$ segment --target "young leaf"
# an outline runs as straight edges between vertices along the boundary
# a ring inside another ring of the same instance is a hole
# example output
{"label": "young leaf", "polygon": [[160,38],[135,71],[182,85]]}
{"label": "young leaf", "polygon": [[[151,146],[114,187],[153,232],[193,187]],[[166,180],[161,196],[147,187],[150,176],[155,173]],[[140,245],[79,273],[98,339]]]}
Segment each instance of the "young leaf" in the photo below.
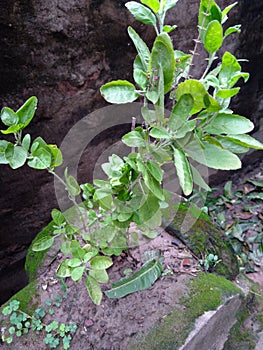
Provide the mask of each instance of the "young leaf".
{"label": "young leaf", "polygon": [[206,107],[204,101],[205,96],[209,96],[203,84],[197,80],[191,79],[189,79],[184,82],[180,83],[176,91],[176,99],[179,100],[182,96],[186,94],[190,94],[194,100],[194,104],[190,114],[194,114],[198,112],[202,109]]}
{"label": "young leaf", "polygon": [[89,275],[94,278],[97,282],[102,283],[107,283],[109,281],[109,277],[106,271],[107,270],[90,270]]}
{"label": "young leaf", "polygon": [[226,21],[228,17],[227,15],[231,9],[235,7],[238,3],[239,2],[236,2],[226,7],[222,12],[222,24]]}
{"label": "young leaf", "polygon": [[90,265],[92,269],[97,270],[104,270],[110,267],[113,263],[111,259],[111,258],[103,256],[96,256],[90,261]]}
{"label": "young leaf", "polygon": [[253,130],[254,126],[252,122],[246,118],[235,114],[231,114],[221,113],[222,114],[218,114],[208,126],[204,128],[208,133],[217,135],[220,134],[240,134],[247,133]]}
{"label": "young leaf", "polygon": [[57,270],[57,276],[61,277],[62,278],[70,277],[71,276],[71,272],[69,267],[68,266],[68,260],[64,260],[59,266]]}
{"label": "young leaf", "polygon": [[9,144],[9,142],[4,140],[0,140],[0,164],[8,164],[8,161],[5,156],[6,150]]}
{"label": "young leaf", "polygon": [[146,143],[143,137],[140,132],[136,131],[131,131],[123,136],[122,139],[123,143],[130,147],[144,147]]}
{"label": "young leaf", "polygon": [[226,30],[224,34],[224,38],[225,38],[229,35],[233,33],[239,33],[241,32],[240,27],[241,29],[241,25],[236,25],[232,27],[230,27]]}
{"label": "young leaf", "polygon": [[35,251],[43,251],[49,248],[53,245],[54,241],[54,237],[46,236],[34,242],[32,246],[32,250]]}
{"label": "young leaf", "polygon": [[9,143],[5,151],[5,157],[9,164],[12,169],[16,169],[24,165],[27,159],[27,152],[23,147],[19,146],[15,146],[11,143]]}
{"label": "young leaf", "polygon": [[221,24],[216,20],[209,22],[206,32],[204,40],[204,46],[208,53],[211,54],[215,53],[222,45],[223,41],[223,29]]}
{"label": "young leaf", "polygon": [[81,266],[74,268],[71,272],[71,276],[72,280],[76,282],[80,281],[86,268],[85,266]]}
{"label": "young leaf", "polygon": [[158,72],[159,71],[158,67],[161,66],[163,74],[164,80],[164,93],[170,92],[174,80],[175,68],[175,60],[173,46],[171,39],[167,33],[161,33],[155,40],[150,57],[149,70],[152,73],[156,68]]}
{"label": "young leaf", "polygon": [[157,13],[159,11],[160,5],[159,0],[141,0],[141,3],[149,7],[153,12]]}
{"label": "young leaf", "polygon": [[27,151],[29,150],[31,142],[31,136],[28,134],[26,134],[23,139],[22,142],[22,147]]}
{"label": "young leaf", "polygon": [[185,154],[182,150],[176,149],[174,149],[174,164],[176,169],[179,182],[184,194],[187,196],[191,194],[193,189],[193,182],[191,170],[189,163]]}
{"label": "young leaf", "polygon": [[125,80],[116,80],[118,81],[114,81],[104,84],[100,89],[101,94],[107,102],[118,104],[122,104],[132,102],[136,100],[139,96],[133,84]]}
{"label": "young leaf", "polygon": [[169,33],[176,29],[178,27],[175,25],[170,26],[172,25],[166,25],[163,27],[163,31],[167,33]]}
{"label": "young leaf", "polygon": [[63,224],[64,222],[65,224],[65,218],[63,214],[61,213],[62,212],[56,209],[53,209],[51,213],[52,218],[55,224],[59,226]]}
{"label": "young leaf", "polygon": [[112,284],[113,288],[104,292],[108,298],[121,298],[129,294],[136,292],[140,290],[144,290],[148,288],[160,277],[162,270],[162,266],[159,261],[153,260],[145,265],[138,271],[130,277],[122,279],[118,282]]}
{"label": "young leaf", "polygon": [[191,94],[183,94],[179,99],[173,109],[169,119],[168,124],[170,130],[175,131],[181,127],[187,120],[194,105],[194,100]]}
{"label": "young leaf", "polygon": [[143,66],[141,59],[139,55],[137,55],[134,61],[133,70],[133,77],[135,81],[142,90],[145,90],[147,86],[147,76],[146,71]]}
{"label": "young leaf", "polygon": [[4,108],[3,108],[1,112],[0,117],[4,125],[9,126],[17,125],[19,121],[19,119],[17,115],[11,108],[6,107]]}
{"label": "young leaf", "polygon": [[219,80],[221,88],[230,88],[235,84],[230,81],[237,75],[235,74],[237,74],[241,72],[241,67],[236,58],[231,53],[227,52],[225,52],[222,58],[222,63],[221,68],[219,74]]}
{"label": "young leaf", "polygon": [[51,164],[51,153],[46,149],[42,147],[38,147],[32,154],[33,158],[28,161],[28,166],[32,167],[32,168],[40,170],[48,168]]}
{"label": "young leaf", "polygon": [[154,127],[151,129],[149,134],[153,137],[159,139],[170,139],[171,137],[169,133],[167,132],[165,128],[160,126],[161,127]]}
{"label": "young leaf", "polygon": [[216,96],[216,97],[225,99],[230,98],[234,96],[239,93],[240,88],[238,87],[239,88],[225,89],[221,89],[217,91]]}
{"label": "young leaf", "polygon": [[137,20],[142,23],[150,25],[154,25],[152,26],[156,27],[156,18],[155,16],[150,9],[134,1],[129,1],[131,2],[127,2],[125,5],[131,13],[135,18]]}
{"label": "young leaf", "polygon": [[52,159],[51,163],[51,167],[54,168],[59,166],[63,163],[63,159],[62,154],[59,148],[55,145],[47,145],[48,148],[51,153]]}
{"label": "young leaf", "polygon": [[91,299],[96,305],[100,305],[101,301],[103,295],[100,287],[98,283],[93,277],[89,275],[86,279],[85,282],[85,284]]}
{"label": "young leaf", "polygon": [[24,104],[16,113],[19,118],[19,122],[22,124],[24,129],[30,122],[34,116],[37,106],[38,101],[36,97],[34,96],[33,96],[29,98]]}
{"label": "young leaf", "polygon": [[141,61],[142,66],[144,71],[147,72],[149,60],[150,60],[150,53],[149,49],[145,43],[136,32],[132,27],[128,27],[128,33],[133,42],[135,46]]}
{"label": "young leaf", "polygon": [[65,171],[65,178],[68,192],[73,196],[76,196],[80,194],[81,190],[76,179],[72,176],[67,174],[67,168]]}
{"label": "young leaf", "polygon": [[162,12],[166,12],[177,4],[178,0],[161,0],[161,3],[160,8]]}

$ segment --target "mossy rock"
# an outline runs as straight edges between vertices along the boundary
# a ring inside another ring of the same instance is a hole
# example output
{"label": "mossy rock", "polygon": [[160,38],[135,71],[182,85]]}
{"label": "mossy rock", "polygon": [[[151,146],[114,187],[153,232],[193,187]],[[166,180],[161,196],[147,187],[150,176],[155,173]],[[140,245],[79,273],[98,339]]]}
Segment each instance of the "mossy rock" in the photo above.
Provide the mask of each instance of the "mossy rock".
{"label": "mossy rock", "polygon": [[215,272],[220,275],[225,276],[227,279],[234,280],[239,272],[239,265],[234,251],[229,241],[221,230],[214,225],[208,215],[204,213],[197,207],[187,202],[174,205],[174,209],[176,214],[173,220],[165,229],[172,235],[178,238],[198,257],[203,258],[205,254],[210,253],[218,256],[221,261],[215,268]]}
{"label": "mossy rock", "polygon": [[202,315],[207,311],[215,310],[229,298],[235,295],[239,295],[242,299],[242,293],[240,289],[236,287],[233,283],[223,277],[212,274],[201,273],[196,279],[190,279],[188,283],[187,282],[188,291],[185,295],[181,297],[178,307],[172,307],[167,315],[160,317],[160,322],[156,323],[151,329],[143,332],[130,341],[128,348],[128,350],[137,350],[141,349],[148,350],[161,350],[159,349],[172,350],[179,349],[184,343],[187,337],[194,327],[195,321],[198,317]]}

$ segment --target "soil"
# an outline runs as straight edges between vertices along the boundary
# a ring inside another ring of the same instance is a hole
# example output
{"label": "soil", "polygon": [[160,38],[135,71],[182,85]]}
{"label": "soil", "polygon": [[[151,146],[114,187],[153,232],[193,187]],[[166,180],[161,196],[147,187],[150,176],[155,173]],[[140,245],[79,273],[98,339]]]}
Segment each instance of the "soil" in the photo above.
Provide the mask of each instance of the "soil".
{"label": "soil", "polygon": [[[166,232],[162,230],[154,240],[149,240],[144,244],[130,250],[129,254],[123,253],[120,257],[115,257],[113,266],[108,270],[110,281],[117,281],[125,276],[125,269],[131,269],[133,273],[141,267],[145,252],[158,252],[164,257],[163,266],[165,272],[169,269],[169,273],[157,280],[149,289],[132,294],[120,299],[109,299],[104,296],[100,306],[94,305],[90,299],[83,281],[77,284],[70,280],[66,280],[68,297],[62,304],[60,308],[55,308],[56,319],[66,323],[77,322],[78,328],[71,343],[71,350],[77,350],[81,348],[89,350],[125,350],[132,339],[151,327],[157,322],[161,323],[175,305],[180,307],[179,300],[187,290],[186,284],[188,280],[201,271],[197,269],[198,262],[184,245]],[[60,281],[53,277],[62,257],[58,257],[38,279],[41,283],[38,288],[42,306],[48,300],[52,300],[56,294],[62,294]],[[6,343],[0,348],[5,349],[22,350],[26,345],[28,349],[35,349],[36,344],[39,350],[46,349],[46,345],[40,348],[39,335],[35,341],[33,336],[16,339],[9,347]],[[103,290],[111,289],[111,284],[103,284]],[[47,316],[46,323],[51,320],[53,316]]]}

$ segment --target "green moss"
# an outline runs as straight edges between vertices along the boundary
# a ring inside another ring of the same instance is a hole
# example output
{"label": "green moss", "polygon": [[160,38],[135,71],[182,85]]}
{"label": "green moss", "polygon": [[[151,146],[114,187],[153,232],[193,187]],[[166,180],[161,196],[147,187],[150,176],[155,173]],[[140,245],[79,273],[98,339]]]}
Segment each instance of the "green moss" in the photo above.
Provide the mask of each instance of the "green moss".
{"label": "green moss", "polygon": [[188,286],[189,291],[185,297],[180,300],[181,307],[175,307],[166,315],[160,318],[160,320],[147,332],[131,340],[129,350],[137,350],[141,349],[148,350],[158,350],[162,349],[169,350],[174,350],[179,348],[185,341],[188,335],[193,328],[196,318],[202,315],[205,311],[214,310],[225,300],[230,296],[241,293],[240,289],[238,288],[231,282],[222,277],[211,274],[200,274],[198,278],[192,279]]}
{"label": "green moss", "polygon": [[26,271],[29,277],[29,281],[32,282],[36,277],[37,272],[38,268],[42,266],[42,263],[44,258],[47,251],[47,250],[39,252],[35,252],[32,250],[32,246],[34,242],[44,237],[49,236],[50,236],[53,231],[53,227],[54,223],[52,220],[36,237],[33,241],[30,246],[26,257],[25,268]]}
{"label": "green moss", "polygon": [[189,286],[190,288],[190,298],[188,297],[184,300],[182,300],[186,308],[186,313],[190,313],[194,319],[202,315],[205,311],[214,310],[226,299],[231,296],[236,294],[240,294],[241,290],[238,288],[231,282],[223,277],[212,274],[207,274],[203,273],[197,278],[192,280]]}
{"label": "green moss", "polygon": [[35,280],[22,289],[10,298],[0,309],[0,314],[2,313],[2,309],[12,300],[16,300],[20,302],[20,310],[21,310],[30,315],[32,315],[35,310],[38,306],[38,298],[39,296],[37,286],[37,281]]}

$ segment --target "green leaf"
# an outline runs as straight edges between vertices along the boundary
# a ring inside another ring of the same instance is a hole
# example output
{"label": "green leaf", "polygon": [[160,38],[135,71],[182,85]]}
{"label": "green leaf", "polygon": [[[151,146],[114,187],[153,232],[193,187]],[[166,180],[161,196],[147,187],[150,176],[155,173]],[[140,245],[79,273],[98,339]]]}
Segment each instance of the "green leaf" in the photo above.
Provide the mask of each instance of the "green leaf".
{"label": "green leaf", "polygon": [[0,164],[8,164],[8,161],[5,156],[6,150],[9,144],[9,142],[4,140],[0,140]]}
{"label": "green leaf", "polygon": [[240,88],[238,87],[239,88],[225,89],[221,89],[217,91],[216,96],[216,97],[225,99],[230,98],[234,96],[239,93]]}
{"label": "green leaf", "polygon": [[184,194],[187,196],[191,194],[193,189],[193,182],[191,170],[189,163],[185,154],[182,150],[176,149],[174,149],[174,164],[176,169],[179,182]]}
{"label": "green leaf", "polygon": [[142,206],[136,211],[139,215],[139,224],[141,225],[148,221],[154,216],[155,216],[157,212],[159,209],[159,203],[158,198],[154,195],[150,193],[146,199],[145,197],[145,200]]}
{"label": "green leaf", "polygon": [[30,146],[31,142],[31,136],[28,134],[26,134],[23,139],[22,142],[22,147],[27,151],[29,151]]}
{"label": "green leaf", "polygon": [[225,52],[222,58],[222,63],[221,68],[219,74],[219,80],[221,88],[231,88],[234,84],[230,82],[232,81],[231,80],[236,74],[241,72],[241,67],[236,58],[231,53],[227,52]]}
{"label": "green leaf", "polygon": [[123,143],[130,147],[145,147],[146,143],[143,137],[140,132],[136,131],[131,131],[123,136],[122,139]]}
{"label": "green leaf", "polygon": [[225,138],[239,145],[250,148],[261,150],[263,150],[263,144],[252,137],[248,135],[239,135],[233,134],[235,135],[229,135]]}
{"label": "green leaf", "polygon": [[159,127],[154,127],[151,129],[149,134],[153,137],[159,139],[170,139],[171,137],[171,135],[167,132],[165,128],[160,126],[161,127],[157,126]]}
{"label": "green leaf", "polygon": [[147,86],[147,76],[146,71],[143,66],[141,59],[139,55],[137,55],[134,61],[133,70],[133,77],[135,81],[139,86],[142,90],[145,90]]}
{"label": "green leaf", "polygon": [[73,196],[76,196],[80,194],[81,190],[79,185],[76,179],[72,176],[67,174],[67,170],[66,168],[64,174],[65,178],[68,192]]}
{"label": "green leaf", "polygon": [[27,159],[27,152],[23,147],[19,146],[14,146],[13,144],[9,143],[7,146],[5,153],[5,157],[9,164],[12,169],[16,169],[24,165]]}
{"label": "green leaf", "polygon": [[176,91],[176,99],[179,100],[182,96],[186,94],[188,95],[190,94],[194,100],[194,104],[190,114],[194,114],[198,112],[202,109],[206,107],[205,102],[204,104],[204,99],[208,94],[203,84],[197,80],[191,79],[187,80],[187,81],[180,83]]}
{"label": "green leaf", "polygon": [[82,277],[84,272],[85,272],[86,268],[85,266],[79,266],[81,267],[77,267],[72,270],[71,271],[71,276],[72,280],[76,282],[80,281]]}
{"label": "green leaf", "polygon": [[226,7],[222,12],[222,23],[223,23],[227,20],[228,16],[227,17],[228,12],[238,4],[238,2],[236,2]]}
{"label": "green leaf", "polygon": [[47,145],[48,148],[51,153],[52,157],[51,163],[51,167],[54,168],[59,166],[63,163],[63,159],[62,154],[60,150],[57,146],[58,145]]}
{"label": "green leaf", "polygon": [[221,11],[219,7],[214,0],[201,0],[199,9],[198,22],[200,35],[202,42],[204,42],[205,34],[206,34],[206,30],[210,22],[214,20],[217,20],[220,24],[222,19],[222,15]]}
{"label": "green leaf", "polygon": [[89,275],[94,278],[97,282],[102,283],[107,283],[109,281],[109,277],[106,271],[107,270],[90,270]]}
{"label": "green leaf", "polygon": [[146,123],[152,125],[150,124],[154,123],[157,119],[156,111],[154,110],[149,109],[147,106],[143,106],[141,109],[141,111],[143,118],[146,122]]}
{"label": "green leaf", "polygon": [[136,32],[132,27],[128,27],[128,33],[135,46],[141,61],[142,66],[144,71],[147,72],[149,60],[150,60],[150,53],[149,49],[145,43]]}
{"label": "green leaf", "polygon": [[121,298],[127,295],[138,291],[147,289],[160,277],[162,270],[162,266],[159,261],[153,260],[145,265],[138,271],[130,277],[122,279],[118,282],[112,284],[113,288],[104,292],[108,298]]}
{"label": "green leaf", "polygon": [[159,182],[148,172],[146,172],[143,176],[145,183],[145,184],[150,191],[159,199],[163,201],[165,199],[164,196],[163,191]]}
{"label": "green leaf", "polygon": [[156,26],[156,18],[150,9],[134,1],[129,1],[131,2],[127,2],[125,5],[131,13],[135,18],[137,20],[142,23],[150,25]]}
{"label": "green leaf", "polygon": [[111,259],[111,258],[104,256],[96,256],[90,261],[90,265],[92,269],[97,270],[104,270],[110,267],[113,263]]}
{"label": "green leaf", "polygon": [[169,33],[176,29],[178,27],[175,25],[170,26],[172,25],[166,25],[163,27],[163,31],[167,33]]}
{"label": "green leaf", "polygon": [[161,0],[161,4],[160,9],[161,7],[162,12],[166,12],[177,4],[178,0]]}
{"label": "green leaf", "polygon": [[16,111],[16,113],[19,118],[19,122],[22,124],[24,129],[30,122],[34,116],[37,106],[38,101],[36,97],[34,96],[33,96],[29,98],[20,109]]}
{"label": "green leaf", "polygon": [[202,188],[206,191],[211,191],[211,189],[206,183],[201,175],[198,171],[194,166],[190,164],[193,180],[193,182],[201,188]]}
{"label": "green leaf", "polygon": [[12,109],[8,107],[4,107],[1,112],[0,117],[4,125],[9,126],[17,125],[19,121],[19,117],[17,115]]}
{"label": "green leaf", "polygon": [[225,31],[224,36],[225,38],[229,35],[233,33],[240,33],[241,31],[241,25],[236,25],[232,27],[230,27]]}
{"label": "green leaf", "polygon": [[235,114],[231,114],[221,113],[216,116],[209,125],[204,128],[205,131],[211,134],[240,134],[247,133],[253,130],[254,126],[252,122],[246,118]]}
{"label": "green leaf", "polygon": [[70,277],[71,276],[71,272],[69,267],[68,266],[68,260],[64,260],[59,266],[57,270],[57,276],[61,277],[62,278]]}
{"label": "green leaf", "polygon": [[67,264],[68,266],[73,268],[78,267],[82,264],[82,260],[78,258],[75,258],[67,260]]}
{"label": "green leaf", "polygon": [[156,37],[151,53],[148,71],[151,73],[156,69],[159,71],[158,67],[161,66],[163,74],[164,80],[164,94],[170,91],[172,87],[174,79],[175,71],[175,60],[173,46],[171,39],[167,33],[162,33]]}
{"label": "green leaf", "polygon": [[153,12],[157,13],[159,11],[160,5],[159,0],[141,0],[141,3],[148,6]]}
{"label": "green leaf", "polygon": [[85,284],[88,291],[89,295],[91,299],[96,305],[100,305],[102,298],[103,295],[100,287],[98,283],[92,276],[88,276],[85,281]]}
{"label": "green leaf", "polygon": [[202,142],[202,147],[199,142],[194,140],[187,144],[184,148],[186,154],[201,164],[205,165],[211,168],[225,170],[233,170],[241,168],[241,163],[239,158],[234,154],[227,150],[221,148],[217,146],[206,141]]}
{"label": "green leaf", "polygon": [[52,246],[54,242],[54,237],[46,236],[34,242],[32,246],[32,250],[35,251],[42,251],[46,250]]}
{"label": "green leaf", "polygon": [[61,213],[62,212],[56,209],[53,209],[51,213],[52,218],[55,224],[59,226],[61,226],[64,222],[65,224],[65,218],[63,214]]}
{"label": "green leaf", "polygon": [[33,154],[33,159],[29,160],[28,163],[29,166],[35,169],[39,169],[40,170],[48,168],[51,164],[51,154],[45,149],[41,147],[40,146]]}
{"label": "green leaf", "polygon": [[136,100],[139,96],[133,84],[125,80],[116,80],[118,81],[113,81],[106,84],[101,87],[100,90],[101,94],[107,102],[119,104],[122,104],[132,102]]}
{"label": "green leaf", "polygon": [[147,160],[146,165],[146,166],[148,170],[155,179],[159,182],[161,182],[163,177],[163,171],[160,167],[156,162],[151,160]]}
{"label": "green leaf", "polygon": [[170,130],[175,131],[179,129],[187,120],[194,105],[194,100],[191,94],[185,94],[181,95],[178,101],[174,107],[171,114],[169,119],[168,124]]}
{"label": "green leaf", "polygon": [[230,152],[240,154],[248,152],[248,148],[244,146],[242,146],[230,140],[229,140],[227,136],[215,136],[216,140],[223,146],[221,147],[228,149]]}
{"label": "green leaf", "polygon": [[204,46],[208,53],[211,54],[215,53],[222,46],[223,40],[223,29],[221,24],[216,20],[209,22],[206,32],[204,40]]}

